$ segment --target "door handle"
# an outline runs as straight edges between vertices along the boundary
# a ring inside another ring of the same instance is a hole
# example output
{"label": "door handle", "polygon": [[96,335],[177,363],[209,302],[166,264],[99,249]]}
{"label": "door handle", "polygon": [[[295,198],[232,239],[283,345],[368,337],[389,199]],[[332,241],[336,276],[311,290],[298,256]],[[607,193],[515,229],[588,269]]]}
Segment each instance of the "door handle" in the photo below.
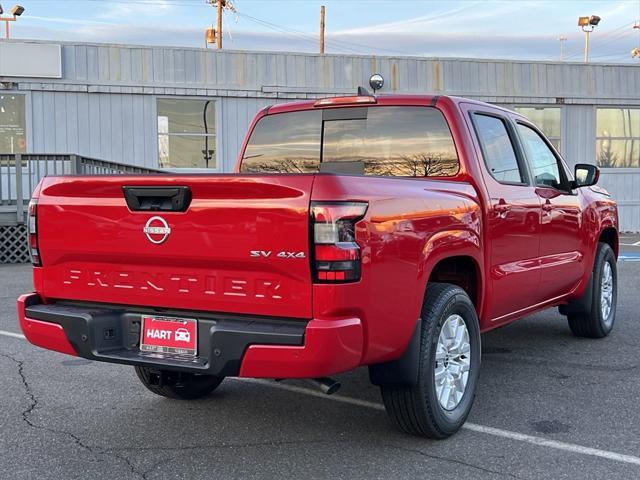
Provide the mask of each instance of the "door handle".
{"label": "door handle", "polygon": [[511,210],[511,205],[506,203],[504,199],[500,199],[498,203],[494,205],[494,210],[498,213],[505,213]]}
{"label": "door handle", "polygon": [[186,186],[167,187],[157,186],[123,186],[124,197],[129,208],[133,211],[169,211],[182,212],[186,211],[190,204],[192,197],[190,187]]}
{"label": "door handle", "polygon": [[506,203],[504,199],[500,199],[497,204],[496,203],[493,207],[498,216],[502,218],[506,218],[507,214],[511,209],[511,205]]}

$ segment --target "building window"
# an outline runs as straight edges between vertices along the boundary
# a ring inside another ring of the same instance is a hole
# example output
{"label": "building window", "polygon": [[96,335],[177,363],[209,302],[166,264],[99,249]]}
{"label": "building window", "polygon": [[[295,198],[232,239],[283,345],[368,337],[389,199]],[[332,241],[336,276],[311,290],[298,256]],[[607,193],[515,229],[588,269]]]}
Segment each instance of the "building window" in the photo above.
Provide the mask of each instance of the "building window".
{"label": "building window", "polygon": [[597,117],[596,152],[598,166],[605,168],[621,168],[640,167],[640,109],[624,108],[597,108]]}
{"label": "building window", "polygon": [[22,153],[26,152],[26,133],[25,110],[25,95],[0,94],[0,153]]}
{"label": "building window", "polygon": [[540,129],[554,146],[557,151],[560,152],[561,140],[561,107],[516,107],[515,111],[525,116]]}
{"label": "building window", "polygon": [[208,100],[178,99],[157,99],[159,165],[163,168],[217,168],[215,124],[215,102]]}

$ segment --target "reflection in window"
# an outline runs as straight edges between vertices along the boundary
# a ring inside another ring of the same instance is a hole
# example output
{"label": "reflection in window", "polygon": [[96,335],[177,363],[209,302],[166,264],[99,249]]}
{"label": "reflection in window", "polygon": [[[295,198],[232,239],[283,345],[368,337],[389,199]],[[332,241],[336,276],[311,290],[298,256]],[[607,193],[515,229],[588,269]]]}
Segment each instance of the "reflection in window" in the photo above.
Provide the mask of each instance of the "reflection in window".
{"label": "reflection in window", "polygon": [[322,161],[324,171],[331,171],[331,165],[350,163],[358,165],[358,170],[366,175],[419,177],[424,176],[455,176],[459,169],[459,163],[453,140],[445,119],[438,110],[428,107],[389,107],[368,107],[364,116],[360,114],[357,118],[329,119],[322,121],[322,110],[286,113],[267,116],[260,120],[252,134],[244,154],[242,172],[279,172],[300,173],[317,172]]}
{"label": "reflection in window", "polygon": [[444,118],[438,110],[432,108],[410,107],[383,107],[370,108],[366,119],[332,120],[324,121],[323,154],[322,163],[339,162],[363,162],[365,175],[418,177],[427,176],[455,176],[459,169],[459,162],[451,134]]}
{"label": "reflection in window", "polygon": [[244,154],[241,167],[241,172],[282,173],[317,173],[320,160],[320,145],[322,110],[304,111],[264,116],[254,128]]}
{"label": "reflection in window", "polygon": [[157,106],[159,165],[164,168],[216,168],[217,164],[215,152],[216,139],[214,102],[205,100],[179,99],[158,99]]}
{"label": "reflection in window", "polygon": [[515,111],[525,116],[541,130],[547,138],[553,145],[558,152],[560,152],[561,134],[561,107],[515,107]]}
{"label": "reflection in window", "polygon": [[562,180],[557,159],[553,153],[538,133],[526,125],[518,124],[518,129],[522,138],[522,142],[526,155],[533,170],[534,179],[537,186],[548,186],[560,189],[562,185]]}
{"label": "reflection in window", "polygon": [[523,183],[524,179],[521,173],[513,145],[506,128],[504,121],[498,118],[487,115],[479,114],[474,114],[474,121],[481,146],[485,163],[491,174],[497,181],[508,183]]}
{"label": "reflection in window", "polygon": [[640,109],[624,108],[597,108],[597,125],[596,144],[597,164],[604,168],[627,168],[640,166]]}
{"label": "reflection in window", "polygon": [[26,152],[25,100],[23,95],[0,94],[0,153],[22,153]]}

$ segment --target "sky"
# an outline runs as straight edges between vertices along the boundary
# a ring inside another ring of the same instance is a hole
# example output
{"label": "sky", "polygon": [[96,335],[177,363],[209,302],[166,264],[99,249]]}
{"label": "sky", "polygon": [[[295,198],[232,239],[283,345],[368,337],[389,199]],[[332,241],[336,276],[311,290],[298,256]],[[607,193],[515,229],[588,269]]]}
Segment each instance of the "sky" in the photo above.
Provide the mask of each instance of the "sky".
{"label": "sky", "polygon": [[[633,29],[634,22],[640,19],[640,0],[516,0],[504,1],[482,0],[441,1],[421,0],[232,0],[237,12],[226,12],[224,18],[224,48],[238,50],[276,50],[318,52],[319,6],[326,5],[326,53],[335,53],[480,58],[499,58],[556,61],[560,56],[560,35],[565,37],[565,60],[581,62],[585,35],[576,24],[579,16],[599,15],[602,19],[590,38],[592,62],[639,63],[629,52],[640,45],[640,28]],[[204,29],[215,20],[215,9],[205,0],[17,0],[27,11],[11,26],[12,38],[204,47]],[[6,11],[14,4],[9,0],[0,0]]]}

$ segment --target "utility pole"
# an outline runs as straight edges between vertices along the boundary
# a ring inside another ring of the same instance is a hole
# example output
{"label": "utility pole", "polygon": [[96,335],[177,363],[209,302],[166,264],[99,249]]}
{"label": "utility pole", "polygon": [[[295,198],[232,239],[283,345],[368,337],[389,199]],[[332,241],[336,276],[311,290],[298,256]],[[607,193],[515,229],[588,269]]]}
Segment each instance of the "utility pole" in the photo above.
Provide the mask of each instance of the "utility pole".
{"label": "utility pole", "polygon": [[565,52],[564,45],[567,40],[567,37],[562,35],[558,38],[558,39],[560,43],[560,61],[564,61],[565,57]]}
{"label": "utility pole", "polygon": [[206,43],[213,43],[214,40],[218,49],[222,49],[223,21],[223,10],[226,9],[232,12],[237,12],[231,0],[208,0],[209,3],[216,8],[217,16],[217,28],[209,27],[205,32]]}
{"label": "utility pole", "polygon": [[217,28],[216,37],[217,49],[220,50],[222,49],[222,18],[223,0],[217,0]]}
{"label": "utility pole", "polygon": [[325,7],[323,4],[320,8],[320,54],[324,54],[325,52]]}

